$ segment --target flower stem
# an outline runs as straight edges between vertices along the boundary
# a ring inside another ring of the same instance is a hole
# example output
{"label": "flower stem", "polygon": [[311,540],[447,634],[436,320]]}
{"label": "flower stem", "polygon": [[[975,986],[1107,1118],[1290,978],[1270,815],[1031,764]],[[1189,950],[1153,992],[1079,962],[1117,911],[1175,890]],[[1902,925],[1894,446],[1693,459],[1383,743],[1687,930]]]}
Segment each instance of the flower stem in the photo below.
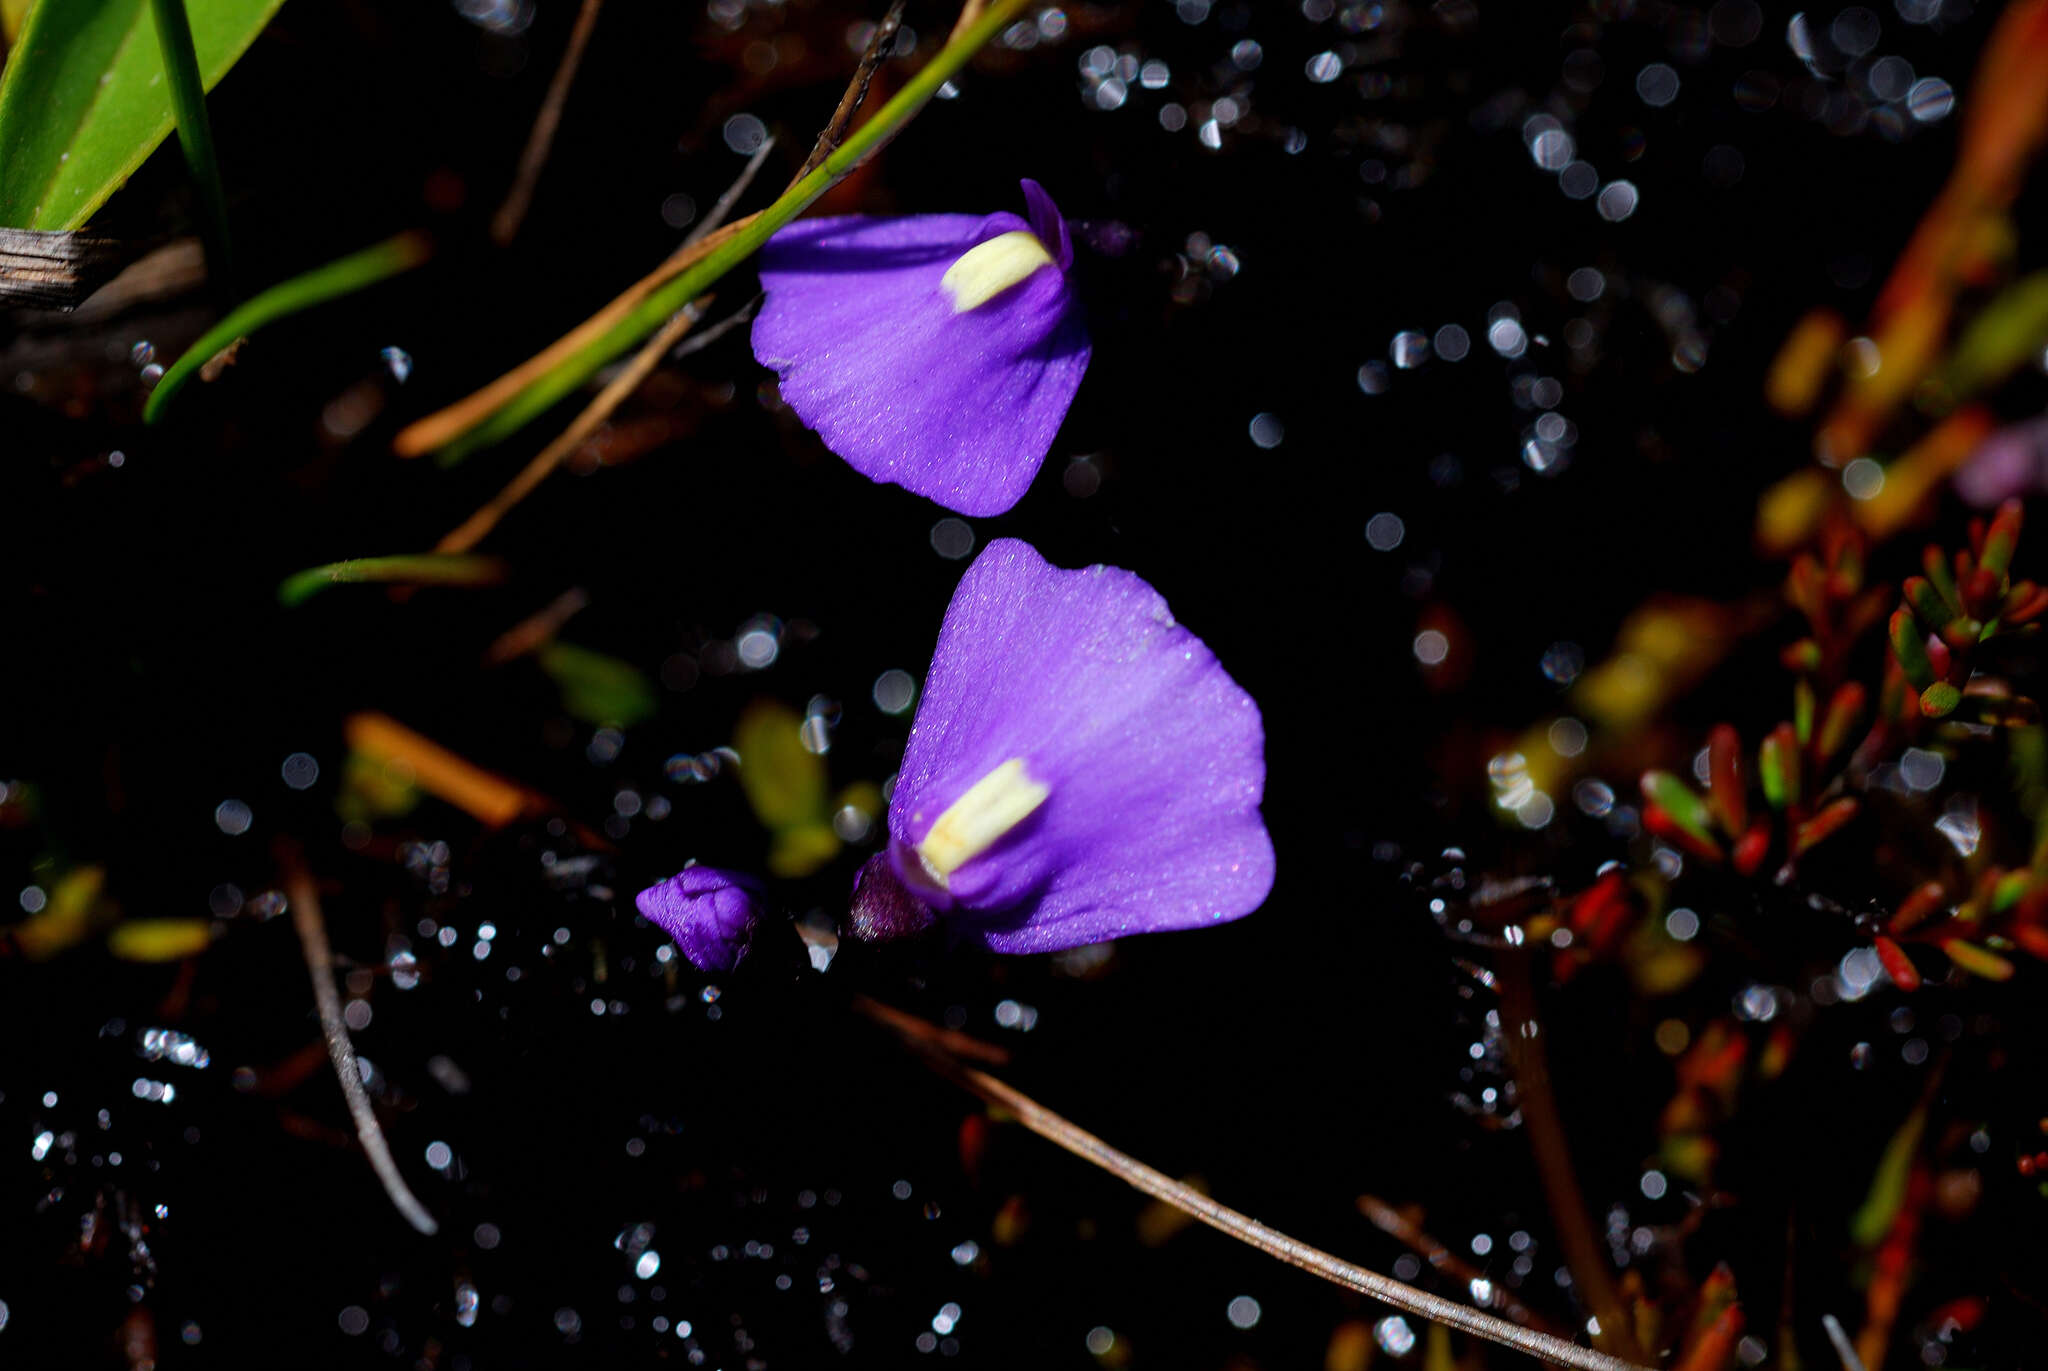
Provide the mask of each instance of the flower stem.
{"label": "flower stem", "polygon": [[763,211],[733,227],[735,231],[687,269],[645,297],[597,339],[515,394],[507,403],[451,442],[444,456],[452,458],[505,439],[548,410],[747,258],[898,132],[977,52],[1025,10],[1030,0],[995,0],[974,24],[950,42],[867,122]]}
{"label": "flower stem", "polygon": [[226,202],[205,101],[205,93],[184,0],[151,0],[154,22],[166,74],[180,144],[199,193],[209,263],[216,288],[231,295],[232,268]]}

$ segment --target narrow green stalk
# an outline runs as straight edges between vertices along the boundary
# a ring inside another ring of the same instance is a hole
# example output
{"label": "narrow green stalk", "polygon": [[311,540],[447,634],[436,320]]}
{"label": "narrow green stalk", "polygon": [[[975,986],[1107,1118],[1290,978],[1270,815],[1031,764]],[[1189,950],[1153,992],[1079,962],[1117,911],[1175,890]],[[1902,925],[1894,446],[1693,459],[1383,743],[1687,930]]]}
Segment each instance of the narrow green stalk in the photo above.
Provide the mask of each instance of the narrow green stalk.
{"label": "narrow green stalk", "polygon": [[330,585],[352,583],[381,583],[423,585],[485,585],[502,581],[507,568],[500,558],[474,555],[409,554],[347,560],[306,569],[287,578],[278,586],[278,599],[285,607],[295,607]]}
{"label": "narrow green stalk", "polygon": [[184,0],[151,0],[154,22],[165,69],[180,145],[200,195],[210,273],[218,289],[231,292],[232,265],[225,196],[205,101],[205,93]]}
{"label": "narrow green stalk", "polygon": [[595,373],[635,345],[679,309],[749,257],[903,127],[978,50],[1015,20],[1031,0],[996,0],[973,26],[939,53],[867,122],[855,131],[812,172],[798,181],[731,239],[652,294],[601,339],[547,375],[443,449],[441,459],[448,462],[509,437],[586,382]]}
{"label": "narrow green stalk", "polygon": [[239,339],[278,319],[354,292],[421,265],[431,254],[431,242],[423,232],[409,231],[274,285],[235,308],[203,335],[166,370],[144,405],[144,419],[151,425],[160,421],[173,396],[211,359]]}

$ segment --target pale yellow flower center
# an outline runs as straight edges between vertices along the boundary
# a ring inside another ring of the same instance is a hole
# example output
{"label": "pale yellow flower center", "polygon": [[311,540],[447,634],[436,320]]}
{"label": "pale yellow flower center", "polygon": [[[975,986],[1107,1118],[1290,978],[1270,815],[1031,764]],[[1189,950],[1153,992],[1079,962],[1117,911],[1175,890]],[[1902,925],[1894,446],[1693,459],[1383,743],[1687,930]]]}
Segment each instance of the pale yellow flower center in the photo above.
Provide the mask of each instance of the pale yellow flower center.
{"label": "pale yellow flower center", "polygon": [[1038,808],[1049,797],[1049,788],[1028,775],[1022,759],[1012,758],[982,777],[940,815],[915,849],[928,875],[943,889],[953,872],[991,847]]}
{"label": "pale yellow flower center", "polygon": [[1042,241],[1032,232],[1020,230],[1005,233],[981,243],[967,251],[946,271],[941,281],[956,313],[968,312],[1023,281],[1053,260]]}

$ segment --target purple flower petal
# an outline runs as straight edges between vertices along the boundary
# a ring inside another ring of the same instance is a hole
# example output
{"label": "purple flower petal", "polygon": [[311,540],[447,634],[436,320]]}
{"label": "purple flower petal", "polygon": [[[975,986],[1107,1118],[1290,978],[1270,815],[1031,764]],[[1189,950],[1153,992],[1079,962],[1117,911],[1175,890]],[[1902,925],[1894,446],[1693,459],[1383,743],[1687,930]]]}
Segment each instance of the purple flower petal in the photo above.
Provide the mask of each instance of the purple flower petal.
{"label": "purple flower petal", "polygon": [[[979,517],[1002,513],[1020,500],[1043,461],[1086,369],[1090,348],[1080,308],[1065,274],[1073,252],[1064,220],[1040,188],[1026,181],[1030,222],[1010,213],[875,219],[856,216],[801,221],[777,233],[761,252],[760,274],[767,296],[751,335],[757,360],[778,371],[782,397],[834,452],[871,479],[897,484],[961,513]],[[1034,270],[1029,240],[1010,240],[1021,249],[1007,260],[1013,271],[984,278],[1006,287],[966,309],[946,283],[949,270],[973,249],[1009,234],[1034,234],[1042,248]]]}
{"label": "purple flower petal", "polygon": [[1051,567],[1026,543],[1004,539],[993,541],[966,573],[948,610],[891,802],[889,851],[896,875],[961,933],[998,952],[1046,951],[1130,934],[1198,926],[1241,917],[1262,903],[1274,877],[1273,851],[1258,808],[1264,783],[1263,732],[1258,708],[1195,635],[1175,623],[1161,595],[1133,573],[1100,565],[1072,571]]}
{"label": "purple flower petal", "polygon": [[689,960],[706,973],[731,971],[747,953],[758,921],[760,888],[751,877],[701,865],[689,867],[667,880],[639,892],[635,899],[639,912],[666,931]]}

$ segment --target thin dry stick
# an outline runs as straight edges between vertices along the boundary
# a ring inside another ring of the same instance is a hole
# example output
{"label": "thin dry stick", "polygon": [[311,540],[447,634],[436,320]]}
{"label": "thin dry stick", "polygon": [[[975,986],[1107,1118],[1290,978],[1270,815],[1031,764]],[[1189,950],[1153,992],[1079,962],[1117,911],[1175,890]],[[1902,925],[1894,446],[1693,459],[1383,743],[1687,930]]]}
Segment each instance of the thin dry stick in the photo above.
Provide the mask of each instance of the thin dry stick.
{"label": "thin dry stick", "polygon": [[599,339],[653,292],[739,233],[755,216],[749,215],[682,247],[652,272],[640,279],[592,316],[534,356],[467,397],[407,426],[393,438],[393,451],[401,457],[417,457],[441,447],[484,420],[560,364]]}
{"label": "thin dry stick", "polygon": [[1426,1260],[1432,1268],[1447,1274],[1469,1289],[1475,1289],[1474,1283],[1485,1281],[1491,1292],[1485,1303],[1516,1323],[1554,1333],[1559,1331],[1546,1320],[1516,1300],[1505,1285],[1488,1281],[1481,1272],[1378,1197],[1369,1194],[1358,1197],[1358,1209],[1377,1228],[1407,1245]]}
{"label": "thin dry stick", "polygon": [[1597,1344],[1630,1359],[1641,1357],[1621,1297],[1592,1230],[1555,1101],[1536,1014],[1535,995],[1528,954],[1508,948],[1498,959],[1497,978],[1518,1099],[1541,1180],[1569,1269],[1598,1321]]}
{"label": "thin dry stick", "polygon": [[511,509],[542,483],[564,459],[582,445],[653,370],[669,347],[674,346],[701,316],[701,307],[713,297],[707,296],[673,315],[560,435],[544,448],[510,483],[435,546],[443,553],[467,551],[481,541]]}
{"label": "thin dry stick", "polygon": [[580,587],[573,587],[558,596],[539,611],[523,620],[494,641],[484,656],[484,665],[495,668],[537,649],[552,638],[572,618],[589,605],[589,594]]}
{"label": "thin dry stick", "polygon": [[[557,438],[530,462],[499,494],[443,539],[439,547],[469,549],[483,539],[510,510],[537,488],[554,469],[602,426],[622,402],[642,384],[668,348],[676,344],[700,317],[713,297],[707,294],[683,308],[655,333]],[[761,168],[775,142],[770,138],[755,154],[701,223],[686,240],[682,252],[688,252],[694,244],[710,238]],[[732,327],[728,320],[712,332],[714,338]]]}
{"label": "thin dry stick", "polygon": [[[604,424],[701,317],[712,297],[706,294],[669,319],[560,434],[493,498],[437,544],[438,551],[468,551],[489,534],[509,511],[534,491],[561,463]],[[837,147],[867,91],[885,39],[893,37],[900,23],[904,0],[897,0],[867,45],[855,75],[811,155],[819,163]],[[755,152],[744,169],[686,241],[678,256],[691,252],[695,244],[713,239],[726,215],[750,185],[774,146],[772,138]],[[792,185],[814,168],[809,160]],[[734,326],[729,319],[719,326],[714,336]]]}
{"label": "thin dry stick", "polygon": [[[859,61],[854,79],[849,85],[828,124],[818,137],[811,151],[791,182],[792,187],[821,165],[843,140],[855,114],[864,102],[874,75],[885,59],[884,49],[892,44],[899,30],[906,0],[895,0],[869,39]],[[955,34],[965,30],[956,27]]]}
{"label": "thin dry stick", "polygon": [[756,307],[763,296],[757,294],[755,298],[715,325],[693,333],[669,353],[669,361],[678,361],[710,345],[739,326],[751,321]]}
{"label": "thin dry stick", "polygon": [[492,220],[491,237],[501,246],[509,243],[517,234],[528,209],[541,172],[546,164],[567,97],[602,5],[602,0],[584,0],[566,47],[532,127],[512,187]]}
{"label": "thin dry stick", "polygon": [[1007,1065],[1010,1059],[1008,1050],[958,1031],[941,1027],[865,995],[856,994],[852,1002],[853,1008],[918,1046],[937,1050],[952,1056],[997,1065]]}
{"label": "thin dry stick", "polygon": [[[717,229],[713,229],[751,180],[773,141],[758,150],[747,169],[673,255],[593,315],[539,353],[467,397],[405,427],[393,438],[393,452],[402,457],[417,457],[447,444],[497,411],[527,387],[600,338],[650,294],[745,228],[754,214]],[[842,139],[853,112],[844,98],[825,134]],[[872,75],[866,52],[848,93],[857,88],[863,94]],[[984,0],[970,0],[955,31],[957,36],[983,8]],[[878,51],[877,43],[870,41],[870,51]]]}
{"label": "thin dry stick", "polygon": [[434,1235],[439,1225],[410,1190],[399,1172],[365,1092],[335,986],[333,960],[315,888],[308,870],[297,859],[289,859],[286,884],[292,913],[312,982],[323,1034],[362,1147],[384,1189],[402,1216],[421,1234]]}
{"label": "thin dry stick", "polygon": [[864,997],[856,997],[853,1007],[901,1035],[933,1068],[977,1096],[1008,1111],[1029,1130],[1125,1181],[1137,1190],[1271,1256],[1402,1311],[1514,1349],[1551,1364],[1580,1371],[1646,1371],[1638,1365],[1490,1315],[1344,1261],[1237,1212],[1125,1154],[995,1077],[960,1063],[941,1049],[944,1043],[958,1036]]}
{"label": "thin dry stick", "polygon": [[684,244],[686,248],[716,231],[737,202],[750,186],[776,145],[776,140],[769,136],[753,154],[739,175],[720,196],[709,212],[685,237]]}
{"label": "thin dry stick", "polygon": [[1844,1371],[1865,1371],[1865,1367],[1837,1317],[1831,1313],[1822,1316],[1822,1324],[1839,1359]]}

